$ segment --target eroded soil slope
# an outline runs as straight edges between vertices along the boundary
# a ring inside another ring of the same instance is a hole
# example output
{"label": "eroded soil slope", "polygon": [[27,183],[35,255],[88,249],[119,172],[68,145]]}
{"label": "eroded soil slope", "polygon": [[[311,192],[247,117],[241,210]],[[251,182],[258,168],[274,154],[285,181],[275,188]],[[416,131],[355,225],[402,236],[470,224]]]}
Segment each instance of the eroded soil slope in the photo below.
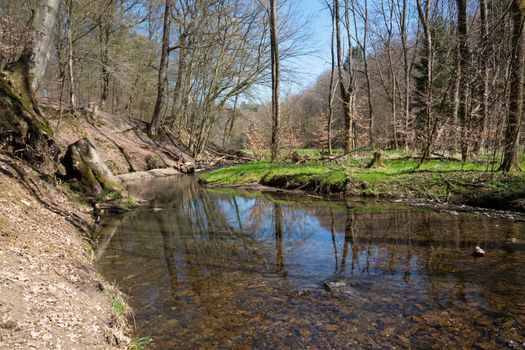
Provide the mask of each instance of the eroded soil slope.
{"label": "eroded soil slope", "polygon": [[65,112],[60,120],[57,108],[54,104],[44,104],[44,110],[47,117],[55,131],[54,139],[60,145],[63,154],[66,147],[83,137],[87,137],[95,146],[108,166],[114,174],[123,174],[131,172],[149,170],[155,168],[164,168],[171,167],[181,170],[185,163],[193,161],[191,156],[184,152],[179,144],[174,144],[177,140],[167,137],[161,141],[155,141],[149,138],[146,132],[146,124],[140,121],[96,110],[94,113],[92,109],[79,109],[74,116]]}
{"label": "eroded soil slope", "polygon": [[127,341],[121,329],[117,329],[111,306],[113,289],[96,273],[90,261],[91,251],[88,244],[81,236],[82,227],[87,228],[91,223],[89,209],[72,203],[61,189],[41,180],[35,171],[0,154],[0,349],[54,348],[73,349],[101,349],[124,347]]}

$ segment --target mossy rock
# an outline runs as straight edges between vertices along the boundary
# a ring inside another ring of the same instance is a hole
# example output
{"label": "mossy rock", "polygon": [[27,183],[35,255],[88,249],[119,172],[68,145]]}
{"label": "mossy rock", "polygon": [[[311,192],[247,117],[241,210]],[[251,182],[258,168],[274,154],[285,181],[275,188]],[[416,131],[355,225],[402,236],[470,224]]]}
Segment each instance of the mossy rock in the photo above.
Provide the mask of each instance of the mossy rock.
{"label": "mossy rock", "polygon": [[157,154],[153,154],[155,155],[149,155],[146,159],[146,164],[147,170],[159,169],[166,168],[168,167],[167,163],[164,160],[161,155]]}
{"label": "mossy rock", "polygon": [[61,161],[65,169],[65,178],[71,185],[75,189],[92,198],[99,198],[103,193],[118,192],[122,190],[120,182],[112,173],[100,156],[94,146],[87,138],[83,138],[70,145],[69,145],[65,154]]}

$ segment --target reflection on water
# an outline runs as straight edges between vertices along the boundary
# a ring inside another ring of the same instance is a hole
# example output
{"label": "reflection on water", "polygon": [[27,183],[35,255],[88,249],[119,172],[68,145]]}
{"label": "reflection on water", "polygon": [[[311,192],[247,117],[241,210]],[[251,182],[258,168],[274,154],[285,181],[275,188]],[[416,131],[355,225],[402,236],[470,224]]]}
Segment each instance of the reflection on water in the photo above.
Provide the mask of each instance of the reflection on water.
{"label": "reflection on water", "polygon": [[[523,224],[469,215],[452,215],[378,203],[351,203],[347,205],[323,201],[309,202],[279,198],[275,199],[202,189],[191,176],[155,180],[141,189],[142,195],[154,199],[152,208],[135,211],[117,221],[108,222],[101,233],[98,266],[104,276],[117,282],[120,288],[131,296],[139,335],[152,335],[158,349],[181,348],[440,348],[525,348],[525,233]],[[322,285],[329,281],[345,282],[344,292],[329,291]],[[488,254],[483,258],[472,258],[470,253],[475,245],[481,245]]]}

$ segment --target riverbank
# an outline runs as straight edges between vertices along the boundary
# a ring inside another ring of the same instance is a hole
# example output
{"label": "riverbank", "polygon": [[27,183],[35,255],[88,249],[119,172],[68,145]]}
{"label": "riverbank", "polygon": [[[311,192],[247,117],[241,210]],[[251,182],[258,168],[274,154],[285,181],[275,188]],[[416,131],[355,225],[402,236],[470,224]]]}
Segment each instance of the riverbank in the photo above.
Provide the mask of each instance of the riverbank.
{"label": "riverbank", "polygon": [[[0,154],[0,348],[13,349],[126,349],[143,349],[150,341],[146,338],[134,340],[131,311],[118,287],[110,284],[96,272],[92,238],[101,209],[92,206],[102,198],[94,199],[73,190],[71,185],[57,174],[28,164],[7,151]],[[54,131],[53,139],[63,155],[68,145],[86,137],[97,149],[102,159],[115,175],[122,175],[124,181],[169,175],[193,170],[196,165],[191,157],[173,143],[154,141],[147,136],[144,123],[124,117],[83,109],[72,115],[67,112],[61,117],[53,104],[41,104]]]}
{"label": "riverbank", "polygon": [[51,348],[60,349],[91,349],[126,348],[129,343],[129,326],[124,319],[127,308],[119,291],[103,279],[96,271],[93,264],[93,252],[87,236],[94,226],[91,208],[71,200],[65,189],[42,180],[39,174],[29,167],[6,156],[0,154],[0,287],[0,347],[7,349]]}
{"label": "riverbank", "polygon": [[306,160],[299,162],[281,162],[273,163],[266,161],[252,162],[214,170],[200,175],[201,183],[211,186],[221,186],[225,187],[259,185],[290,190],[300,190],[321,195],[345,197],[373,197],[391,199],[430,201],[441,204],[446,203],[456,206],[463,205],[482,208],[520,212],[525,212],[525,175],[520,173],[506,175],[499,172],[490,171],[492,164],[480,162],[464,163],[449,159],[436,159],[425,162],[418,167],[419,160],[407,157],[400,157],[398,152],[387,153],[382,167],[374,168],[366,168],[372,156],[371,152],[362,152],[355,157],[332,160]]}

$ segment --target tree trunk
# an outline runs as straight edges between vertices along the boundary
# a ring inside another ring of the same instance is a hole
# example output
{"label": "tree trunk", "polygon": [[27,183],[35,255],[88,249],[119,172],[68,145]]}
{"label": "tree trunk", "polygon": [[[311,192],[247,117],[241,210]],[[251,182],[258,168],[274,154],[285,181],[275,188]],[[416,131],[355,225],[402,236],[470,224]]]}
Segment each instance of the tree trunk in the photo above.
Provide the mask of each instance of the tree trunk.
{"label": "tree trunk", "polygon": [[[337,61],[339,84],[343,108],[344,128],[344,153],[347,154],[352,152],[354,148],[353,137],[353,120],[352,97],[352,91],[351,93],[353,75],[352,77],[351,67],[352,65],[351,43],[349,43],[349,50],[348,54],[349,66],[349,83],[348,87],[344,84],[343,66],[343,55],[340,22],[340,7],[339,0],[334,0],[334,6],[336,25],[336,37]],[[346,1],[346,10],[345,17],[349,23],[348,16],[349,18],[348,9],[348,1]]]}
{"label": "tree trunk", "polygon": [[[33,12],[33,16],[31,24],[31,29],[27,44],[20,58],[14,65],[23,65],[31,93],[34,94],[38,88],[46,70],[49,57],[53,30],[54,28],[60,0],[41,0]],[[7,69],[12,69],[12,66]]]}
{"label": "tree trunk", "polygon": [[469,132],[469,110],[468,105],[469,79],[467,70],[469,62],[469,50],[467,40],[467,0],[456,0],[458,13],[458,21],[457,25],[458,29],[458,43],[459,65],[459,95],[458,118],[461,124],[461,149],[462,161],[466,161],[469,154],[469,142],[468,138]]}
{"label": "tree trunk", "polygon": [[328,154],[332,155],[333,152],[332,147],[332,131],[333,109],[333,101],[335,93],[334,88],[335,62],[334,42],[335,28],[335,19],[334,8],[330,8],[332,25],[331,32],[331,66],[329,91],[328,102],[328,108],[327,131],[327,144]]}
{"label": "tree trunk", "polygon": [[408,139],[407,134],[409,129],[410,123],[410,69],[408,53],[409,48],[408,47],[407,22],[407,13],[408,9],[407,0],[402,0],[401,20],[401,39],[403,54],[404,83],[405,84],[404,95],[404,109],[405,147],[408,151]]}
{"label": "tree trunk", "polygon": [[[375,145],[374,134],[374,120],[372,98],[372,89],[369,69],[368,62],[367,45],[368,37],[368,1],[364,0],[364,22],[363,45],[362,43],[363,51],[363,61],[365,73],[366,81],[367,96],[369,117],[369,131],[368,129],[369,137],[369,145],[372,149]],[[355,9],[353,9],[353,10],[355,14]],[[393,100],[395,97],[393,95]]]}
{"label": "tree trunk", "polygon": [[433,96],[433,54],[432,37],[430,25],[430,0],[425,0],[425,8],[421,5],[421,0],[416,0],[419,19],[423,27],[424,33],[424,46],[425,80],[425,94],[424,98],[425,110],[424,114],[425,124],[423,134],[424,142],[421,159],[422,161],[430,156],[433,139],[432,110]]}
{"label": "tree trunk", "polygon": [[73,66],[74,59],[73,52],[72,27],[72,20],[73,0],[68,0],[68,10],[67,21],[66,28],[67,26],[68,58],[69,85],[70,90],[69,91],[70,102],[70,106],[74,113],[76,107],[75,94],[75,86]]}
{"label": "tree trunk", "polygon": [[523,71],[524,67],[523,62],[524,57],[523,52],[524,47],[523,42],[523,29],[524,9],[520,6],[521,0],[513,0],[511,7],[511,14],[513,22],[512,45],[512,53],[510,65],[510,86],[509,109],[505,133],[503,161],[499,169],[505,172],[511,172],[520,171],[520,164],[518,154],[519,140],[523,109]]}
{"label": "tree trunk", "polygon": [[488,40],[487,36],[488,34],[488,23],[487,19],[488,9],[487,0],[479,0],[480,12],[480,32],[481,62],[482,80],[479,93],[480,94],[481,116],[481,128],[478,142],[476,144],[476,148],[474,151],[477,156],[482,152],[487,138],[488,126],[488,112],[489,72],[488,65],[489,59]]}
{"label": "tree trunk", "polygon": [[102,75],[100,105],[102,109],[105,109],[107,100],[109,95],[109,86],[110,82],[109,69],[109,43],[111,32],[111,17],[108,22],[102,25],[100,36],[100,40],[102,45],[101,56],[101,73]]}
{"label": "tree trunk", "polygon": [[119,181],[112,173],[103,160],[92,143],[87,138],[82,138],[69,146],[62,160],[66,173],[65,177],[75,189],[84,193],[90,197],[97,198],[104,192],[120,190]]}
{"label": "tree trunk", "polygon": [[1,147],[14,154],[25,159],[35,165],[43,165],[47,160],[51,160],[50,167],[54,168],[54,162],[57,158],[59,151],[52,139],[53,132],[47,122],[38,109],[34,96],[46,69],[51,43],[52,33],[55,26],[59,0],[47,0],[40,2],[34,10],[28,42],[19,60],[0,73],[0,133],[2,137]]}
{"label": "tree trunk", "polygon": [[280,117],[280,67],[279,48],[277,18],[276,0],[270,0],[270,20],[271,50],[272,78],[272,125],[271,148],[271,160],[275,162],[279,155]]}
{"label": "tree trunk", "polygon": [[162,46],[157,86],[157,97],[151,122],[148,131],[151,136],[156,136],[161,123],[162,117],[164,110],[165,87],[166,85],[168,64],[169,48],[169,41],[171,21],[171,16],[173,5],[173,0],[166,0],[165,4],[165,8],[163,28]]}
{"label": "tree trunk", "polygon": [[384,167],[384,156],[383,152],[374,152],[372,160],[367,164],[367,168],[375,168]]}
{"label": "tree trunk", "polygon": [[[173,95],[173,99],[171,113],[171,127],[176,128],[180,138],[180,129],[183,127],[181,118],[182,102],[182,88],[184,79],[185,71],[185,51],[182,47],[179,51],[178,60],[177,78],[175,84]],[[185,45],[182,37],[179,41],[181,43],[181,47]]]}

